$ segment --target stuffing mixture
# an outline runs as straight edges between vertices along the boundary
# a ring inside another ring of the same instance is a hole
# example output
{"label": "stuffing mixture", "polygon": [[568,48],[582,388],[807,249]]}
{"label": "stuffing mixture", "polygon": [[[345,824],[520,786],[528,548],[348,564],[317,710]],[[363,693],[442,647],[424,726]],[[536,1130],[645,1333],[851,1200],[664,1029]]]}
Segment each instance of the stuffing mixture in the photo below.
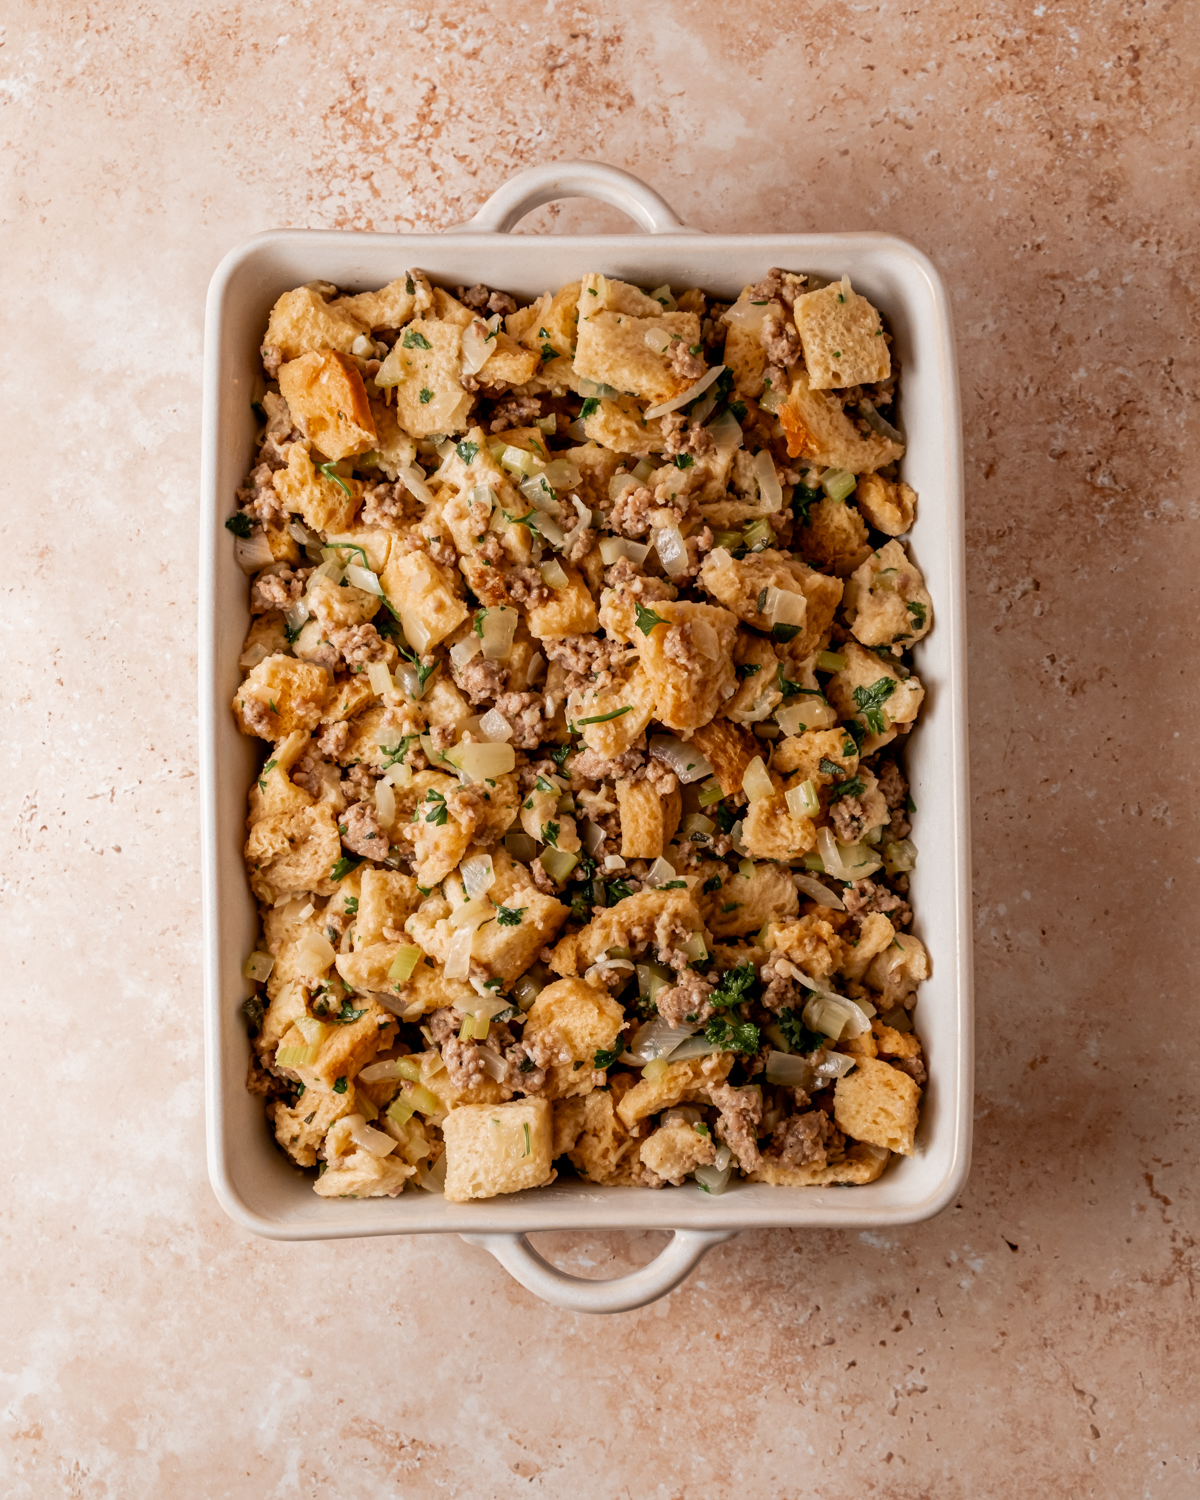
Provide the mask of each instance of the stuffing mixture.
{"label": "stuffing mixture", "polygon": [[898,476],[897,369],[879,312],[849,284],[774,268],[730,304],[694,288],[646,290],[595,274],[529,302],[485,286],[445,288],[415,269],[378,291],[352,294],[315,282],[280,296],[265,330],[257,454],[227,525],[249,581],[251,619],[233,711],[242,732],[265,743],[250,795],[245,860],[263,931],[247,963],[251,1090],[261,1096],[277,1142],[324,1196],[394,1196],[410,1185],[462,1201],[543,1186],[565,1172],[597,1185],[859,1184],[879,1177],[893,1152],[911,1155],[926,1068],[912,1013],[930,958],[913,930],[908,875],[916,860],[902,750],[925,696],[908,654],[933,626],[933,604],[905,542],[918,498]]}

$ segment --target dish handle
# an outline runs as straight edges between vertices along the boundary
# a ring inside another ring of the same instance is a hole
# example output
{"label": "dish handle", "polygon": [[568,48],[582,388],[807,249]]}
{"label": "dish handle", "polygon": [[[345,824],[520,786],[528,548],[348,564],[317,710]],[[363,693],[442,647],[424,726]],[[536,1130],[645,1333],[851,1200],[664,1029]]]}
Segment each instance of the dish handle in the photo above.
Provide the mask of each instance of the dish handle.
{"label": "dish handle", "polygon": [[532,167],[513,176],[496,191],[470,219],[450,227],[443,232],[507,233],[527,214],[548,202],[571,197],[593,198],[619,208],[649,234],[695,233],[651,187],[629,172],[593,161],[561,161]]}
{"label": "dish handle", "polygon": [[648,1304],[667,1294],[682,1282],[711,1248],[736,1236],[738,1230],[674,1230],[672,1242],[651,1263],[623,1277],[605,1281],[578,1277],[563,1271],[544,1259],[530,1244],[525,1235],[501,1233],[462,1233],[459,1238],[486,1249],[526,1289],[550,1304],[569,1311],[602,1314],[629,1311]]}

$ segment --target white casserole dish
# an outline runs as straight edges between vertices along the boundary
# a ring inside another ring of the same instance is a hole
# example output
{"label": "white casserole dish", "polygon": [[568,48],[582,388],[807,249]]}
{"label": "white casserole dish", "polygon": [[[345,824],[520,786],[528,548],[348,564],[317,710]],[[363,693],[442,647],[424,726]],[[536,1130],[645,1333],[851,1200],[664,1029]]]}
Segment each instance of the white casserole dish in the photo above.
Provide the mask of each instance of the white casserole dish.
{"label": "white casserole dish", "polygon": [[[471,220],[437,236],[282,230],[257,236],[230,252],[212,276],[206,311],[200,585],[200,694],[208,1156],[213,1191],[235,1223],[269,1238],[296,1240],[453,1231],[486,1247],[530,1290],[561,1307],[598,1312],[635,1308],[671,1290],[714,1243],[751,1228],[890,1228],[930,1218],[954,1200],[968,1173],[972,1106],[973,1040],[962,488],[959,397],[948,303],[940,278],[928,259],[903,240],[877,233],[837,235],[709,235],[691,230],[639,179],[596,163],[557,163],[525,172],[504,185]],[[374,289],[415,265],[446,285],[484,283],[529,298],[597,269],[638,285],[696,286],[731,299],[774,265],[832,276],[843,274],[886,314],[902,366],[899,415],[909,443],[901,472],[921,497],[910,543],[935,603],[936,627],[914,653],[928,695],[907,751],[920,859],[911,880],[916,927],[933,957],[917,1013],[930,1073],[914,1157],[894,1160],[879,1181],[850,1189],[784,1188],[736,1181],[718,1198],[695,1189],[596,1188],[574,1179],[517,1195],[458,1205],[414,1188],[395,1199],[327,1200],[274,1148],[260,1102],[244,1089],[249,1053],[240,1007],[248,991],[240,966],[256,940],[256,913],[241,861],[247,791],[258,745],[240,736],[228,706],[240,680],[238,657],[248,621],[248,587],[223,524],[254,449],[255,423],[250,404],[259,374],[258,348],[269,310],[281,292],[319,277],[352,291]],[[570,1229],[672,1229],[676,1238],[652,1264],[618,1281],[594,1282],[568,1276],[543,1261],[523,1238],[528,1232]],[[623,208],[648,234],[512,238],[507,232],[531,208],[569,196],[591,196]]]}

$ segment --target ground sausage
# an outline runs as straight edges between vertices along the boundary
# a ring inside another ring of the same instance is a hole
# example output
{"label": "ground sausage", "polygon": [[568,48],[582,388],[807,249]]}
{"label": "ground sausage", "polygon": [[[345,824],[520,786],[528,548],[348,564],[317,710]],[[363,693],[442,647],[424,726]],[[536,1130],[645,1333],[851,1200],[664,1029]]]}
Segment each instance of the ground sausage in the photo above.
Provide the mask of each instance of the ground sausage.
{"label": "ground sausage", "polygon": [[757,1127],[762,1117],[762,1096],[755,1087],[738,1088],[722,1082],[709,1085],[709,1096],[721,1114],[716,1126],[717,1135],[733,1152],[743,1170],[747,1172],[753,1171],[762,1163],[757,1143]]}
{"label": "ground sausage", "polygon": [[388,851],[388,839],[380,827],[374,806],[370,802],[360,801],[348,807],[341,816],[339,822],[343,846],[355,855],[380,861],[384,859]]}

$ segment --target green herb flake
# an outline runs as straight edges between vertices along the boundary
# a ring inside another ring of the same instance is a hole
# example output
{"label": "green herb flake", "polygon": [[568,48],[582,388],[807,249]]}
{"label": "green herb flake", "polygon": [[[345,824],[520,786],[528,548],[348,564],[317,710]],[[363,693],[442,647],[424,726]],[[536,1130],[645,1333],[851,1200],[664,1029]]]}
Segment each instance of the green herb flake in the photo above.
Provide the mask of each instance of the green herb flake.
{"label": "green herb flake", "polygon": [[413,279],[410,275],[406,277],[406,293],[411,296],[415,294],[415,284]]}
{"label": "green herb flake", "polygon": [[866,790],[865,782],[858,777],[854,777],[841,783],[830,790],[829,799],[831,803],[845,797],[853,797],[862,795]]}
{"label": "green herb flake", "polygon": [[527,1121],[523,1126],[525,1142],[525,1148],[523,1156],[528,1157],[531,1153],[531,1147],[530,1126]]}
{"label": "green herb flake", "polygon": [[702,887],[702,893],[707,894],[714,893],[722,888],[723,882],[720,876],[714,875],[706,880]]}
{"label": "green herb flake", "polygon": [[361,859],[342,855],[331,868],[330,877],[334,882],[339,882],[348,874],[362,863]]}
{"label": "green herb flake", "polygon": [[366,1008],[354,1009],[349,1000],[344,1000],[338,1013],[333,1019],[338,1024],[346,1025],[355,1022],[368,1012]]}
{"label": "green herb flake", "polygon": [[852,695],[865,723],[874,733],[881,734],[886,731],[886,722],[881,706],[891,697],[897,686],[896,679],[887,676],[879,678],[869,687],[855,687]]}
{"label": "green herb flake", "polygon": [[645,636],[649,635],[656,625],[669,623],[666,619],[651,609],[646,608],[640,604],[635,604],[635,622],[637,627]]}
{"label": "green herb flake", "polygon": [[718,983],[709,996],[710,1003],[715,1010],[729,1009],[752,999],[751,992],[756,980],[753,963],[748,962],[721,974]]}
{"label": "green herb flake", "polygon": [[923,629],[927,620],[926,607],[922,601],[908,601],[906,607],[912,618],[917,629]]}
{"label": "green herb flake", "polygon": [[663,883],[658,889],[663,890],[682,889],[686,889],[686,881],[680,879]]}
{"label": "green herb flake", "polygon": [[343,1095],[347,1092],[347,1077],[343,1075],[337,1078],[333,1086],[333,1092]]}
{"label": "green herb flake", "polygon": [[445,826],[448,820],[448,812],[443,794],[431,788],[427,791],[425,800],[426,804],[432,804],[431,809],[426,815],[425,822],[437,826]]}
{"label": "green herb flake", "polygon": [[585,422],[593,416],[599,410],[600,402],[599,398],[592,397],[584,400],[580,412],[580,420]]}
{"label": "green herb flake", "polygon": [[320,466],[319,471],[327,480],[339,486],[348,498],[353,498],[352,491],[343,478],[337,473],[333,461]]}
{"label": "green herb flake", "polygon": [[264,766],[258,782],[258,786],[261,793],[265,793],[266,788],[265,783],[266,778],[276,767],[278,763],[276,759],[271,758]]}
{"label": "green herb flake", "polygon": [[357,915],[359,907],[359,897],[346,897],[343,904],[345,910],[348,915]]}
{"label": "green herb flake", "polygon": [[623,1049],[623,1045],[619,1043],[612,1050],[598,1049],[594,1053],[593,1065],[596,1070],[605,1070],[617,1061]]}
{"label": "green herb flake", "polygon": [[419,400],[422,405],[428,404],[433,398],[433,392],[427,387],[421,387],[419,394]]}
{"label": "green herb flake", "polygon": [[674,456],[674,463],[677,468],[683,470],[692,467],[694,463],[694,459],[693,455],[685,453],[681,453]]}
{"label": "green herb flake", "polygon": [[[842,781],[847,773],[840,764],[822,756],[819,761],[819,769],[821,773],[830,777],[835,781]],[[848,753],[844,746],[843,753]],[[853,753],[852,749],[849,753]]]}
{"label": "green herb flake", "polygon": [[404,348],[419,348],[429,350],[433,347],[428,340],[419,330],[410,329],[403,334],[402,344]]}
{"label": "green herb flake", "polygon": [[560,825],[553,822],[549,822],[542,826],[541,834],[543,841],[555,848],[558,847],[557,841],[560,830]]}
{"label": "green herb flake", "polygon": [[727,1020],[715,1017],[707,1023],[704,1033],[706,1040],[723,1050],[744,1054],[754,1054],[759,1050],[760,1042],[759,1028],[751,1022],[732,1023]]}
{"label": "green herb flake", "polygon": [[243,513],[238,513],[226,520],[224,524],[227,529],[236,536],[244,539],[248,538],[251,534],[253,524],[249,516]]}
{"label": "green herb flake", "polygon": [[556,790],[549,781],[540,775],[538,775],[535,782],[535,790],[542,792],[552,792]]}
{"label": "green herb flake", "polygon": [[632,711],[632,705],[628,705],[606,714],[584,718],[577,721],[579,725],[587,725],[608,722]]}
{"label": "green herb flake", "polygon": [[511,908],[504,906],[499,906],[496,910],[496,916],[498,925],[508,927],[520,925],[523,916],[527,909],[526,907],[516,908]]}
{"label": "green herb flake", "polygon": [[777,623],[772,626],[771,634],[773,639],[783,643],[790,642],[799,632],[800,627],[792,624]]}
{"label": "green herb flake", "polygon": [[777,666],[777,685],[784,698],[797,696],[805,692],[801,685],[786,678],[784,674],[784,666],[781,661]]}

